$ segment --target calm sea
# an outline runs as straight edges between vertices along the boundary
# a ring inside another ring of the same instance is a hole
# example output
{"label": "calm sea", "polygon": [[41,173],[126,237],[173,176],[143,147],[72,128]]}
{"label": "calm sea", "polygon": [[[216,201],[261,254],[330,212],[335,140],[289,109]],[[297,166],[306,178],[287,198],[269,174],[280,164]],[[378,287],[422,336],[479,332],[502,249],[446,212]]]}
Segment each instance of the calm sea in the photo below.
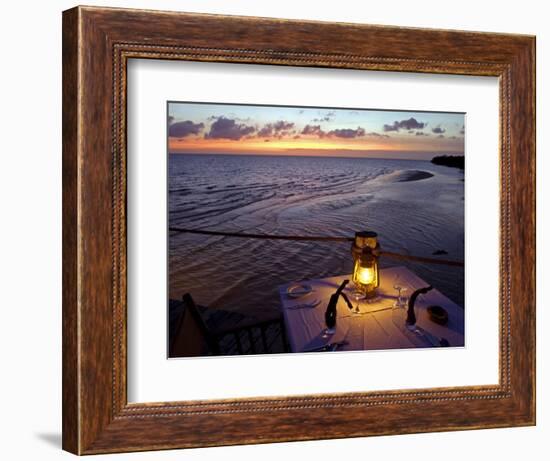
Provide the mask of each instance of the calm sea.
{"label": "calm sea", "polygon": [[[354,231],[368,229],[378,232],[382,249],[416,255],[431,256],[434,251],[444,250],[448,259],[464,260],[464,173],[457,169],[434,165],[427,161],[305,157],[169,154],[169,224],[193,229],[295,235],[353,236]],[[216,237],[173,233],[169,239],[169,293],[171,298],[180,298],[184,292],[190,292],[199,304],[258,315],[271,314],[279,305],[278,286],[287,282],[352,273],[352,261],[349,243],[300,242]],[[381,266],[405,265],[460,305],[464,306],[464,272],[462,268],[396,261],[382,259]],[[430,172],[434,177],[415,181],[404,181],[417,171]]]}

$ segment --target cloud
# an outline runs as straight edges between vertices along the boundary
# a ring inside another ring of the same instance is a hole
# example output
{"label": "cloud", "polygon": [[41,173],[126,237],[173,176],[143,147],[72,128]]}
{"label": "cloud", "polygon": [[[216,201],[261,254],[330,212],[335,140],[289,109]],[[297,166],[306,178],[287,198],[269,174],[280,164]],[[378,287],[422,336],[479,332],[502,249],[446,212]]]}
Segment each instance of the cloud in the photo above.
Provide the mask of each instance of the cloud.
{"label": "cloud", "polygon": [[[356,138],[366,136],[365,129],[361,127],[357,127],[356,129],[345,128],[341,129],[335,129],[327,132],[321,129],[320,125],[311,125],[307,124],[302,130],[301,134],[304,135],[316,136],[320,138],[331,137],[343,138],[348,139]],[[377,133],[369,133],[368,135],[383,136]]]}
{"label": "cloud", "polygon": [[417,131],[415,135],[418,136],[430,136],[430,134],[428,133],[423,132],[419,131]]}
{"label": "cloud", "polygon": [[311,125],[307,124],[303,129],[301,133],[301,134],[306,135],[315,135],[321,138],[325,137],[326,136],[326,132],[325,132],[321,129],[320,125]]}
{"label": "cloud", "polygon": [[216,121],[211,124],[210,131],[203,136],[207,139],[223,139],[238,140],[256,131],[256,127],[238,123],[233,119],[231,119],[220,116]]}
{"label": "cloud", "polygon": [[356,129],[346,128],[336,129],[329,131],[325,131],[318,125],[312,125],[308,124],[302,129],[301,134],[304,135],[315,136],[319,138],[334,137],[339,138],[350,139],[362,137],[366,136],[389,137],[389,136],[374,132],[371,132],[367,134],[364,128],[358,126]]}
{"label": "cloud", "polygon": [[289,122],[282,120],[281,120],[274,123],[274,129],[277,131],[282,131],[289,130],[294,127],[294,123],[293,122]]}
{"label": "cloud", "polygon": [[258,137],[268,137],[273,135],[273,128],[271,124],[267,124],[257,132]]}
{"label": "cloud", "polygon": [[439,138],[443,138],[446,137],[442,134],[440,134],[436,137]]}
{"label": "cloud", "polygon": [[432,131],[433,133],[438,134],[442,134],[446,132],[446,130],[440,126],[438,124],[438,126],[433,128]]}
{"label": "cloud", "polygon": [[331,121],[335,114],[335,111],[330,111],[320,117],[316,118],[313,119],[312,122],[326,122]]}
{"label": "cloud", "polygon": [[362,127],[357,127],[357,129],[338,129],[332,130],[328,132],[328,135],[340,138],[355,138],[365,136],[365,131]]}
{"label": "cloud", "polygon": [[221,118],[228,118],[236,121],[237,122],[249,122],[251,121],[251,117],[242,118],[237,116],[235,113],[227,113],[224,115],[211,115],[206,118],[206,120],[211,121],[215,121]]}
{"label": "cloud", "polygon": [[377,132],[370,132],[365,134],[367,135],[365,136],[381,137],[386,138],[390,138],[390,136],[386,134],[382,134]]}
{"label": "cloud", "polygon": [[168,122],[169,127],[174,121],[175,120],[173,116],[168,116],[167,120]]}
{"label": "cloud", "polygon": [[245,118],[239,117],[235,114],[232,113],[227,115],[231,116],[230,117],[236,121],[243,122],[249,122],[252,120],[251,117],[247,117]]}
{"label": "cloud", "polygon": [[189,120],[174,123],[172,118],[172,123],[170,124],[168,132],[170,137],[183,138],[193,134],[198,134],[204,127],[204,123],[195,123]]}
{"label": "cloud", "polygon": [[415,118],[411,117],[410,119],[398,121],[394,121],[392,125],[384,124],[383,128],[385,132],[394,131],[399,131],[400,129],[411,130],[418,129],[422,129],[428,124],[426,123],[417,121]]}
{"label": "cloud", "polygon": [[462,135],[466,134],[465,133],[465,127],[463,124],[462,128],[459,133]]}
{"label": "cloud", "polygon": [[293,133],[291,131],[295,124],[293,122],[289,122],[282,120],[277,121],[277,122],[264,125],[257,133],[258,137],[268,137],[273,136],[281,138],[283,136],[288,135]]}

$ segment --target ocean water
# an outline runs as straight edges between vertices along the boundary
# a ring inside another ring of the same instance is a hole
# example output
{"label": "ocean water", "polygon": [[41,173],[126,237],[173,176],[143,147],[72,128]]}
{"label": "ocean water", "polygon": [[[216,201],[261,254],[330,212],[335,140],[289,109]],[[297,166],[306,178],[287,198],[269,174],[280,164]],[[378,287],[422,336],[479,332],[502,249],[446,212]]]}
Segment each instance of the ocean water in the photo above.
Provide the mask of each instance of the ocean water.
{"label": "ocean water", "polygon": [[[381,247],[389,251],[430,257],[434,251],[444,250],[446,259],[464,260],[464,173],[458,169],[434,165],[426,161],[347,158],[169,154],[169,225],[196,229],[293,235],[353,236],[355,231],[367,229],[378,232]],[[198,304],[246,313],[259,317],[270,315],[279,307],[278,286],[287,282],[352,273],[353,264],[349,243],[280,241],[169,233],[169,297],[177,299],[189,291]],[[381,267],[404,264],[459,305],[464,306],[464,268],[382,259]],[[407,181],[419,171],[432,173],[428,179]]]}

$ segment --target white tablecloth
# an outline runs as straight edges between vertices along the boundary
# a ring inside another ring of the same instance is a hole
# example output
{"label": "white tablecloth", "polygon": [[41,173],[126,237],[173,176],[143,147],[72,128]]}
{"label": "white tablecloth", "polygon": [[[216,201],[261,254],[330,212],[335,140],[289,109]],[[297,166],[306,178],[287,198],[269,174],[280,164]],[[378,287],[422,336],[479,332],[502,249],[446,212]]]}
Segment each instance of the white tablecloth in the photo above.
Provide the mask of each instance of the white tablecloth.
{"label": "white tablecloth", "polygon": [[[405,267],[393,267],[380,270],[380,286],[378,290],[378,297],[374,302],[359,301],[360,315],[353,315],[344,300],[340,298],[337,307],[337,318],[336,333],[328,338],[323,338],[321,334],[325,326],[324,316],[329,299],[344,279],[351,280],[347,287],[352,288],[351,275],[347,275],[302,281],[312,286],[312,292],[299,298],[292,298],[287,295],[287,289],[292,283],[280,286],[281,305],[290,347],[293,352],[303,352],[330,343],[344,340],[348,343],[337,350],[373,350],[432,347],[435,339],[445,338],[452,347],[464,347],[464,310],[435,289],[417,298],[416,309],[417,325],[431,336],[417,334],[404,328],[404,309],[399,313],[392,308],[398,292],[393,288],[395,275],[400,275],[401,285],[407,288],[407,297],[416,289],[430,285]],[[447,311],[449,318],[447,325],[442,326],[430,321],[426,308],[430,305],[439,305]],[[311,302],[316,300],[322,301],[314,308],[292,309],[292,306]],[[345,291],[353,305],[357,305],[357,301],[352,298],[350,290]]]}

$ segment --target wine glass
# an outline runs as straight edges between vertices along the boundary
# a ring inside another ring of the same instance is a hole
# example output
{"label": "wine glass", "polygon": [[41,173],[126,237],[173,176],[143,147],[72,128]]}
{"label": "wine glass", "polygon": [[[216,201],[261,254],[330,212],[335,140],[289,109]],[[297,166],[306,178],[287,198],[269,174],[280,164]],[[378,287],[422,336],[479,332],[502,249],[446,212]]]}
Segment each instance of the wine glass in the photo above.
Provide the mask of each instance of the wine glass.
{"label": "wine glass", "polygon": [[407,311],[405,305],[401,305],[394,303],[391,313],[392,317],[392,321],[396,327],[397,327],[401,330],[406,327]]}
{"label": "wine glass", "polygon": [[407,315],[407,301],[405,293],[407,292],[407,287],[404,286],[405,282],[399,274],[396,274],[393,280],[393,289],[398,292],[396,299],[392,306],[392,321],[399,329],[403,329],[405,327]]}
{"label": "wine glass", "polygon": [[355,308],[351,311],[353,315],[356,315],[361,313],[359,306],[359,302],[364,299],[365,299],[365,295],[363,291],[357,282],[353,282],[353,288],[351,294],[352,297],[355,301]]}
{"label": "wine glass", "polygon": [[406,303],[406,298],[405,293],[407,292],[407,288],[403,279],[400,274],[396,274],[393,280],[393,287],[398,293],[396,300],[394,303],[394,307],[405,307]]}

